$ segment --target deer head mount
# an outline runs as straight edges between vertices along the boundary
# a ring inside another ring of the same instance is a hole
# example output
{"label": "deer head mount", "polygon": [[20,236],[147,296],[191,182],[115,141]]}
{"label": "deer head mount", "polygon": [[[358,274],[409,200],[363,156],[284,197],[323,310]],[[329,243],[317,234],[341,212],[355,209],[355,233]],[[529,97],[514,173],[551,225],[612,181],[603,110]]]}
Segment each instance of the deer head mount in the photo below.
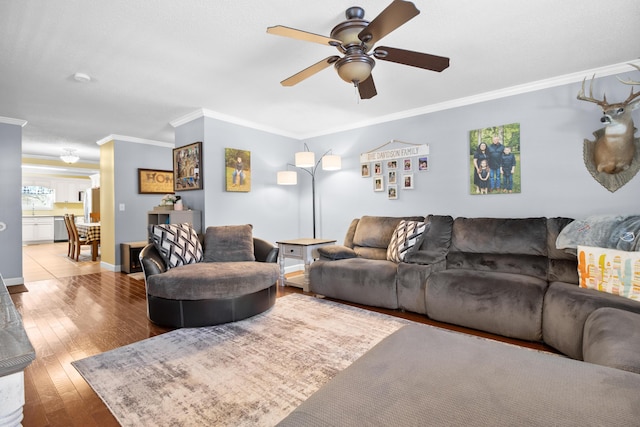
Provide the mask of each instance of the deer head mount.
{"label": "deer head mount", "polygon": [[[586,76],[583,81],[581,89],[578,94],[577,99],[595,103],[600,106],[603,112],[601,122],[605,124],[604,132],[600,132],[593,148],[593,161],[598,173],[617,174],[628,169],[633,161],[636,151],[634,136],[635,129],[631,112],[640,106],[640,93],[634,93],[633,86],[630,94],[626,100],[620,103],[608,104],[605,93],[602,100],[596,99],[593,95],[593,85],[594,75],[591,80],[589,92],[589,96],[585,96],[585,88]],[[640,83],[632,80],[620,81],[625,84],[635,85]],[[631,64],[636,69],[640,70],[637,65]]]}

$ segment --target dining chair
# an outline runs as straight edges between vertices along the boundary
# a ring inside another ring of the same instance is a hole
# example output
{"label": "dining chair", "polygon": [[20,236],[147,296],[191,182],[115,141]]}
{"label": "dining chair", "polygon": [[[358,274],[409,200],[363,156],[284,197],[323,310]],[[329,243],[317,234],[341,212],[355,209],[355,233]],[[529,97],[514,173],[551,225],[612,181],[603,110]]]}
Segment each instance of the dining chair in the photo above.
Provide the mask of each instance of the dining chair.
{"label": "dining chair", "polygon": [[100,213],[90,213],[90,222],[95,223],[100,222]]}
{"label": "dining chair", "polygon": [[81,236],[79,233],[75,223],[75,218],[74,214],[70,214],[69,222],[71,230],[73,235],[74,245],[74,252],[71,257],[77,261],[78,261],[82,245],[86,245],[91,246],[91,243],[86,240],[86,236]]}
{"label": "dining chair", "polygon": [[69,214],[64,214],[64,220],[68,236],[68,252],[67,257],[71,257],[74,252],[73,247],[74,249],[74,240],[73,233],[70,227],[70,218]]}

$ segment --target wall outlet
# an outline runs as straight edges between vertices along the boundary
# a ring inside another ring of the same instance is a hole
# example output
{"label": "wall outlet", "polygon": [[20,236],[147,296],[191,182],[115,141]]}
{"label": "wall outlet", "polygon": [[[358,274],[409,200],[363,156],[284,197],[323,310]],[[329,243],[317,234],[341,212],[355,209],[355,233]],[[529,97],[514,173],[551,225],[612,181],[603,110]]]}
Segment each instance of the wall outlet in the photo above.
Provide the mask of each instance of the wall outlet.
{"label": "wall outlet", "polygon": [[119,206],[119,211],[125,211],[125,205],[124,203],[120,203]]}

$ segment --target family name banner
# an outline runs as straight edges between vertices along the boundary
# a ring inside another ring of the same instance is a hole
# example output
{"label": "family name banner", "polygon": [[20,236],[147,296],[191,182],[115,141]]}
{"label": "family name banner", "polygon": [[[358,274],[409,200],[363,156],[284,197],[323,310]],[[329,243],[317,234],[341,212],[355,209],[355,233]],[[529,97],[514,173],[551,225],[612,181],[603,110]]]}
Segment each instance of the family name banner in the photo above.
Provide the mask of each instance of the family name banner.
{"label": "family name banner", "polygon": [[[373,151],[360,154],[360,162],[363,163],[385,160],[401,159],[406,157],[425,156],[429,154],[429,144],[416,145],[412,144],[410,146],[386,150],[380,151]],[[392,141],[389,143],[396,142],[401,142],[399,141]]]}

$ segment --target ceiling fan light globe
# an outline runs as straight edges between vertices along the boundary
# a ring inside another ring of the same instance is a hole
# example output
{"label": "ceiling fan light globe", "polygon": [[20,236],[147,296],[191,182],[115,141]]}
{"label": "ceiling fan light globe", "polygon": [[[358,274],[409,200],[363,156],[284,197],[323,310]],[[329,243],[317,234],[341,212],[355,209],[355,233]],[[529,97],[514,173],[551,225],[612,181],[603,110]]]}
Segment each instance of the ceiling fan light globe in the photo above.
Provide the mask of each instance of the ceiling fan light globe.
{"label": "ceiling fan light globe", "polygon": [[337,61],[335,65],[337,72],[341,79],[348,83],[358,84],[368,79],[375,64],[375,61],[366,55],[354,55],[352,56],[346,56]]}

